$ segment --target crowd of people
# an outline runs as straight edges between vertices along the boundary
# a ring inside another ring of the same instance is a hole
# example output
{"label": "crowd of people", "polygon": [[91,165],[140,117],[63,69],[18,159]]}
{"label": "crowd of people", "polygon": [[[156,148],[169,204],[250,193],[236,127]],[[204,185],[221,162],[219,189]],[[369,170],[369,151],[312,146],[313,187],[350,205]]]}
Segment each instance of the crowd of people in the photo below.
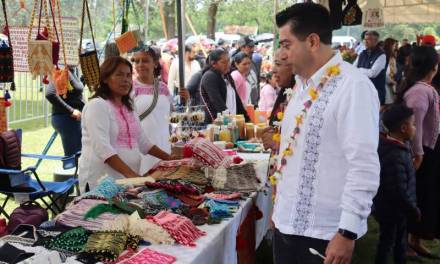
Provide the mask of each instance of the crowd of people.
{"label": "crowd of people", "polygon": [[[169,123],[170,114],[176,103],[174,97],[178,95],[191,105],[205,107],[205,123],[212,123],[219,113],[242,114],[246,120],[250,118],[246,109],[250,106],[268,112],[269,127],[262,136],[264,146],[271,149],[276,158],[271,171],[276,181],[273,218],[274,226],[274,258],[276,263],[322,263],[320,257],[308,253],[311,247],[326,256],[325,263],[349,263],[356,239],[361,237],[367,231],[367,219],[371,211],[380,226],[380,232],[375,263],[386,263],[392,250],[395,263],[405,263],[407,256],[437,258],[424,244],[423,240],[440,238],[440,196],[437,191],[440,185],[439,172],[440,143],[437,139],[440,131],[439,94],[440,78],[437,72],[440,57],[434,49],[435,41],[430,37],[421,38],[421,43],[413,45],[388,38],[381,42],[377,31],[364,31],[360,45],[355,50],[358,56],[352,64],[344,61],[340,53],[331,47],[332,31],[328,10],[320,5],[311,3],[301,3],[292,6],[276,15],[280,34],[280,47],[275,54],[270,72],[266,72],[262,54],[254,51],[256,43],[247,36],[238,42],[236,48],[220,47],[210,50],[207,57],[199,58],[197,44],[186,45],[184,55],[184,87],[179,87],[178,58],[173,58],[155,46],[141,45],[129,55],[130,60],[110,54],[101,65],[100,86],[85,105],[82,96],[83,86],[72,72],[69,80],[74,88],[65,98],[58,97],[51,86],[47,89],[47,98],[53,105],[52,125],[61,135],[66,156],[82,150],[79,166],[79,180],[82,189],[93,188],[104,174],[117,178],[143,176],[160,160],[172,160]],[[279,141],[274,139],[280,133]]]}

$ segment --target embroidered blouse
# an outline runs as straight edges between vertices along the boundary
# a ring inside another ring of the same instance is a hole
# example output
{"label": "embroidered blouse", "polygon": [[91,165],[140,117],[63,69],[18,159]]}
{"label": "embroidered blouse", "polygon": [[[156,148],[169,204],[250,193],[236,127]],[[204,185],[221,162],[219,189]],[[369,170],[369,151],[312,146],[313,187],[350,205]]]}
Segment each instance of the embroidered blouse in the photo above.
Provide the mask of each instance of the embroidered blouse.
{"label": "embroidered blouse", "polygon": [[124,178],[124,176],[114,170],[104,162],[110,157],[117,154],[129,167],[138,173],[140,160],[142,154],[147,154],[153,145],[148,139],[145,133],[141,128],[139,118],[135,115],[134,111],[130,111],[124,106],[116,106],[109,101],[101,98],[94,98],[87,103],[83,111],[81,124],[82,128],[82,151],[79,163],[79,180],[82,191],[87,181],[92,189],[101,177],[107,174],[115,178]]}

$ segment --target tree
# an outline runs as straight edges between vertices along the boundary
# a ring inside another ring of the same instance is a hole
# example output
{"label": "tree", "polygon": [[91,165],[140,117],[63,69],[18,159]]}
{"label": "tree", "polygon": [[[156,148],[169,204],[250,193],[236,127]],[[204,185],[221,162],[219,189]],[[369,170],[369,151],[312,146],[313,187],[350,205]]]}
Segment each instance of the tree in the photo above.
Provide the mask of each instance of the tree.
{"label": "tree", "polygon": [[219,3],[220,5],[221,0],[213,0],[209,5],[208,10],[207,29],[207,37],[213,39],[215,39],[216,23],[216,19]]}
{"label": "tree", "polygon": [[168,1],[164,1],[164,8],[166,27],[169,39],[174,38],[176,35],[176,14],[175,9],[176,11],[176,5],[175,0],[166,0]]}

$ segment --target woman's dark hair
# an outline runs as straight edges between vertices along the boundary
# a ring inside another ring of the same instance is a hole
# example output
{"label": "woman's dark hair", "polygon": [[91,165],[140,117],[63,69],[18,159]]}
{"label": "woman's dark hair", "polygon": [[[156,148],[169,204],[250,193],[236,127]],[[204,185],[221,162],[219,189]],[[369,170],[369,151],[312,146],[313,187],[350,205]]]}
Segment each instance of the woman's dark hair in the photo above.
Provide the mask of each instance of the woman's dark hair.
{"label": "woman's dark hair", "polygon": [[310,3],[301,3],[295,4],[280,12],[276,16],[276,23],[279,28],[289,23],[291,33],[295,35],[299,39],[303,41],[308,36],[313,33],[317,34],[320,38],[321,42],[327,45],[331,45],[332,41],[332,25],[329,11],[322,5],[309,2]]}
{"label": "woman's dark hair", "polygon": [[133,52],[143,52],[148,54],[153,60],[156,64],[156,66],[154,69],[154,77],[158,77],[161,75],[162,67],[159,62],[161,57],[161,55],[160,48],[155,46],[140,44],[137,48],[133,49]]}
{"label": "woman's dark hair", "polygon": [[406,58],[410,56],[413,48],[410,44],[407,44],[399,48],[397,55],[396,62],[401,65],[405,65]]}
{"label": "woman's dark hair", "polygon": [[[91,99],[100,97],[106,100],[112,99],[112,93],[109,86],[105,82],[116,70],[118,66],[123,65],[127,65],[130,69],[131,73],[133,71],[132,66],[130,62],[124,58],[118,56],[114,56],[105,60],[100,67],[100,83],[98,87],[95,91],[91,98]],[[128,94],[122,97],[122,103],[131,111],[133,110],[132,101],[128,92]],[[130,90],[131,93],[131,87]]]}
{"label": "woman's dark hair", "polygon": [[407,120],[412,116],[414,115],[414,113],[412,109],[408,107],[403,104],[396,104],[389,106],[382,115],[382,122],[386,129],[390,132],[395,132],[399,131],[403,123]]}
{"label": "woman's dark hair", "polygon": [[222,55],[228,55],[228,53],[225,49],[221,48],[214,49],[216,50],[211,51],[207,58],[206,63],[207,61],[205,68],[203,69],[203,73],[204,73],[212,68],[212,64],[219,61],[221,59]]}
{"label": "woman's dark hair", "polygon": [[[439,94],[440,92],[440,71],[438,71],[436,75],[434,77],[431,84],[432,84],[432,86],[436,89]],[[439,65],[440,67],[440,64]]]}
{"label": "woman's dark hair", "polygon": [[265,79],[265,83],[268,84],[269,84],[269,82],[272,78],[273,77],[273,73],[272,72],[268,72],[267,74],[266,72]]}
{"label": "woman's dark hair", "polygon": [[403,103],[403,98],[406,92],[417,82],[425,78],[435,67],[438,63],[438,55],[435,49],[431,47],[425,46],[417,46],[412,49],[412,53],[410,57],[410,63],[408,73],[405,77],[405,79],[402,84],[398,91],[397,96],[396,103]]}
{"label": "woman's dark hair", "polygon": [[240,51],[240,52],[237,53],[233,58],[233,60],[235,65],[240,64],[243,60],[247,58],[250,59],[252,58],[245,53]]}
{"label": "woman's dark hair", "polygon": [[388,60],[390,58],[395,56],[395,46],[397,42],[398,41],[392,38],[386,38],[384,42],[384,51]]}

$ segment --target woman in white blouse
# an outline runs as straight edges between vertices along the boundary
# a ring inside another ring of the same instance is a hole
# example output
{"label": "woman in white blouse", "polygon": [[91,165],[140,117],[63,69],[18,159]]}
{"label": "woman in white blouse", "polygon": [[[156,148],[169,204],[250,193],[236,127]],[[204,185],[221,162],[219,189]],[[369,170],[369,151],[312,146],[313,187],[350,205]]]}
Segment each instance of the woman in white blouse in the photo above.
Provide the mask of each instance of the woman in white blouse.
{"label": "woman in white blouse", "polygon": [[149,154],[163,160],[171,160],[170,155],[151,143],[142,129],[138,117],[133,110],[132,100],[129,95],[132,88],[132,66],[129,61],[121,57],[112,57],[104,61],[100,68],[100,84],[91,99],[84,107],[82,118],[82,154],[79,163],[79,180],[81,190],[85,190],[86,184],[92,189],[99,183],[99,179],[106,175],[118,178],[140,177],[139,172],[142,154]]}
{"label": "woman in white blouse", "polygon": [[[148,131],[148,139],[153,142],[159,147],[167,153],[171,153],[171,145],[169,141],[170,132],[169,123],[169,119],[172,102],[172,97],[166,84],[159,80],[159,76],[161,71],[161,67],[159,63],[160,55],[160,50],[156,50],[150,46],[146,46],[136,51],[131,59],[137,76],[133,80],[133,88],[132,95],[136,114],[141,118],[141,126],[143,131]],[[139,174],[143,175],[149,171],[159,160],[151,155],[147,155],[142,157]]]}

